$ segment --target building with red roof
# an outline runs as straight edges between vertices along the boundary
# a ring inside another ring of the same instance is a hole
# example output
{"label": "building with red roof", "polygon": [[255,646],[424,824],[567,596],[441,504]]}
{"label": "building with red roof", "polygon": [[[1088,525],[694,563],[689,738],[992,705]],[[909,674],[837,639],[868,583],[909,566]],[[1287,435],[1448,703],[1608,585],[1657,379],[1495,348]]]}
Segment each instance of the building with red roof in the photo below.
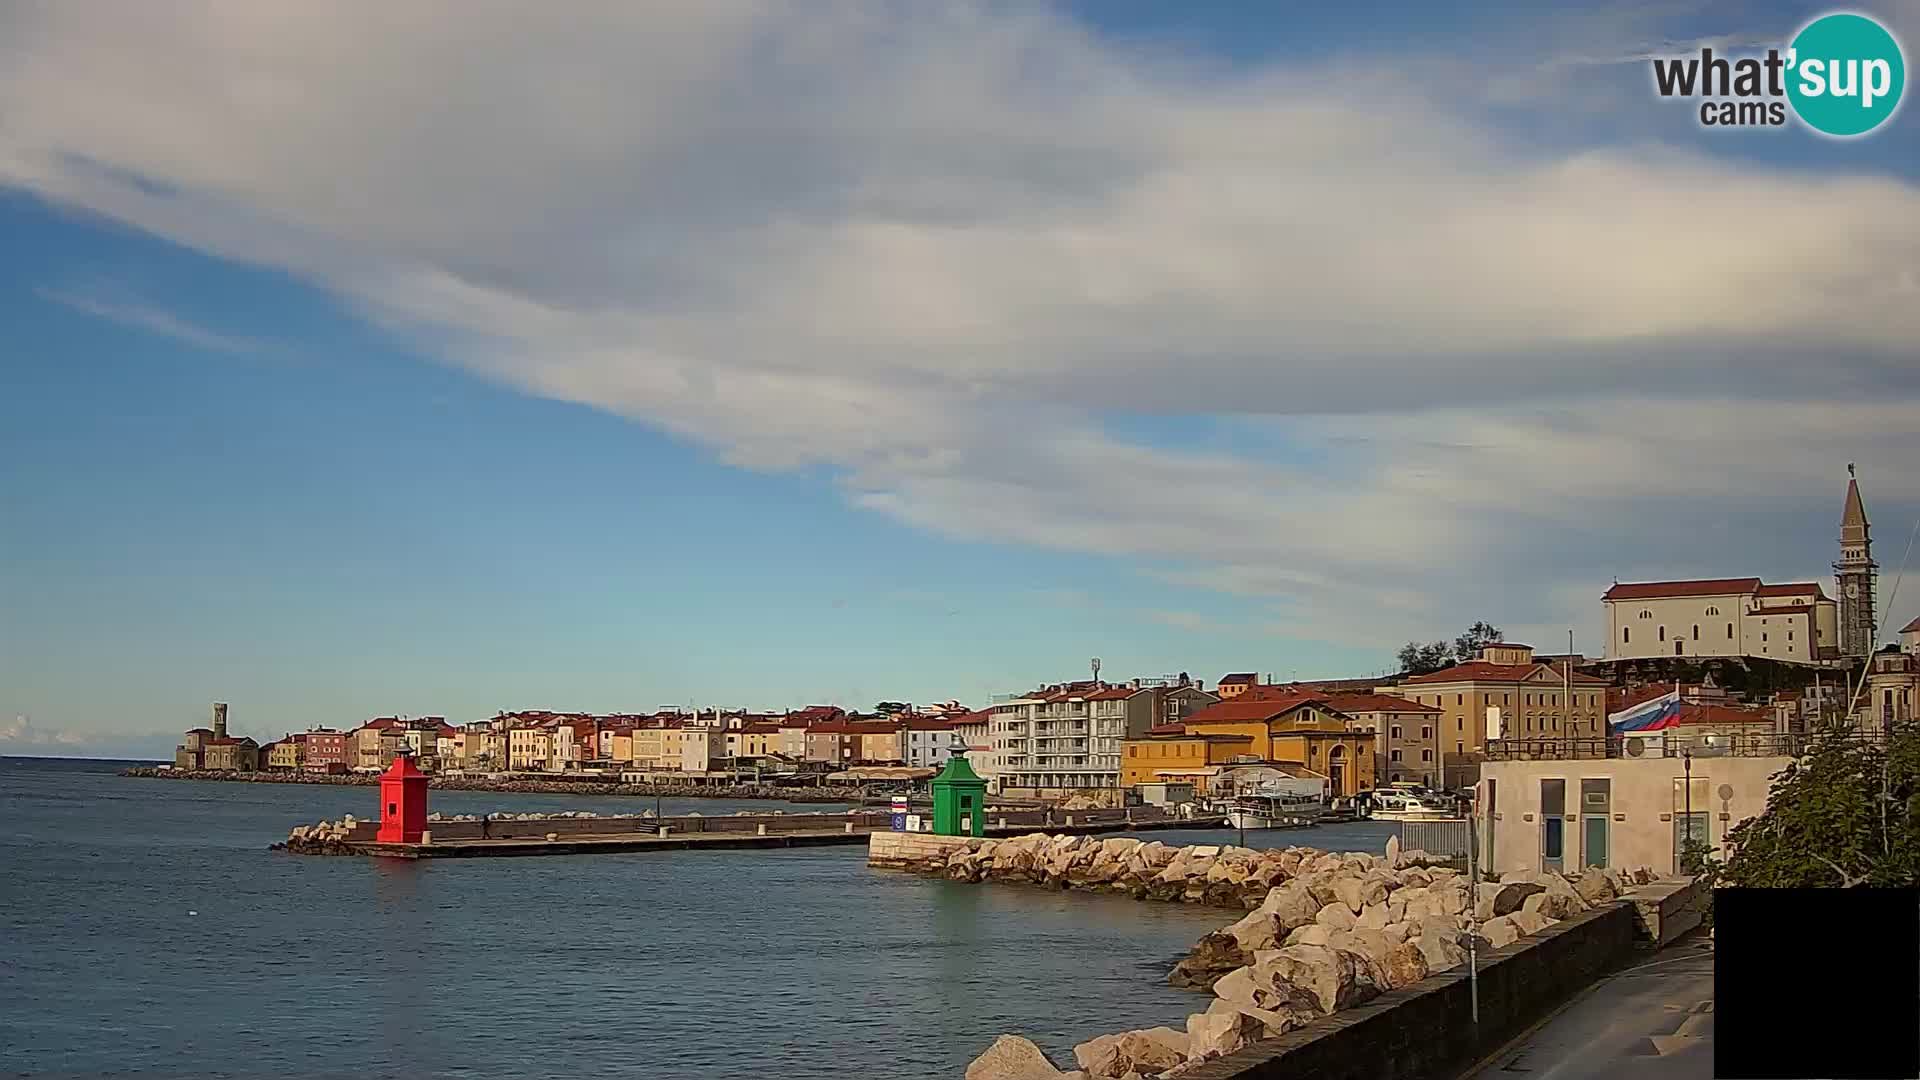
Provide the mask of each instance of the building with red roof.
{"label": "building with red roof", "polygon": [[1839,656],[1839,608],[1817,582],[1766,584],[1756,577],[1614,584],[1602,597],[1608,620],[1608,660],[1684,657],[1754,657],[1806,664]]}
{"label": "building with red roof", "polygon": [[1571,664],[1549,665],[1535,661],[1530,646],[1497,642],[1484,648],[1478,658],[1428,674],[1403,678],[1396,684],[1380,691],[1440,710],[1437,752],[1444,787],[1455,788],[1473,784],[1489,737],[1530,738],[1559,734],[1598,737],[1604,735],[1607,680],[1573,670]]}

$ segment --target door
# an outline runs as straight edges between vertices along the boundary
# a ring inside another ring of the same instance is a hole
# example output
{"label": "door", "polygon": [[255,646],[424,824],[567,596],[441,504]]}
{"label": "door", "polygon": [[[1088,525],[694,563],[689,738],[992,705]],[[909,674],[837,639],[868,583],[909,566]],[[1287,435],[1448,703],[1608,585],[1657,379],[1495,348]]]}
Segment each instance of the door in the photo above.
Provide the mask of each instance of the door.
{"label": "door", "polygon": [[1565,866],[1565,779],[1542,779],[1540,783],[1541,801],[1541,867],[1543,871],[1560,872]]}
{"label": "door", "polygon": [[1582,867],[1607,868],[1611,811],[1610,802],[1610,778],[1581,780]]}

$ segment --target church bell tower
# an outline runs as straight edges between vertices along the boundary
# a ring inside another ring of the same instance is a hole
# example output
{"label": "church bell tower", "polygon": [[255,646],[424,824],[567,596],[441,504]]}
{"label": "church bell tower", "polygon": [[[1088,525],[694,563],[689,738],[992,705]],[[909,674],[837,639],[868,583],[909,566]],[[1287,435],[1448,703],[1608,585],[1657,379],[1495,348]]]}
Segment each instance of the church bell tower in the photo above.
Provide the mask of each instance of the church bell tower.
{"label": "church bell tower", "polygon": [[1849,479],[1839,537],[1840,557],[1833,565],[1838,585],[1839,651],[1844,656],[1868,657],[1875,649],[1875,592],[1877,565],[1872,559],[1870,530],[1855,475],[1855,465],[1848,463]]}

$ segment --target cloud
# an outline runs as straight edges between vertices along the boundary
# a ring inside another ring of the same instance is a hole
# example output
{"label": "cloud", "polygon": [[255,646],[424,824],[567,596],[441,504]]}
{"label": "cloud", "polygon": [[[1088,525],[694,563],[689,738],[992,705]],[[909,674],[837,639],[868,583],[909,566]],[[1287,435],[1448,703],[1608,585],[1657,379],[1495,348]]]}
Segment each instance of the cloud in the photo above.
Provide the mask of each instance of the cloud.
{"label": "cloud", "polygon": [[35,295],[85,314],[156,334],[200,349],[244,356],[256,356],[280,351],[274,345],[207,329],[160,308],[136,302],[116,301],[97,294],[43,287],[35,289]]}
{"label": "cloud", "polygon": [[[493,2],[285,14],[255,5],[207,3],[150,11],[33,4],[0,14],[0,181],[200,249],[302,275],[448,362],[531,393],[589,405],[676,433],[747,469],[831,468],[850,503],[936,533],[1126,558],[1167,579],[1273,599],[1272,626],[1322,640],[1378,641],[1449,629],[1463,613],[1545,622],[1556,591],[1615,571],[1803,558],[1761,534],[1715,532],[1715,522],[1828,501],[1840,461],[1863,459],[1881,500],[1917,497],[1895,468],[1920,442],[1896,417],[1920,403],[1920,190],[1909,178],[1780,170],[1654,141],[1529,142],[1459,104],[1478,97],[1393,53],[1241,68],[1145,61],[1052,14],[1024,8],[892,4],[604,6],[558,21]],[[1244,418],[1206,451],[1118,435],[1115,413]],[[1612,41],[1660,38],[1643,12]],[[1268,427],[1296,454],[1273,454],[1246,436]]]}

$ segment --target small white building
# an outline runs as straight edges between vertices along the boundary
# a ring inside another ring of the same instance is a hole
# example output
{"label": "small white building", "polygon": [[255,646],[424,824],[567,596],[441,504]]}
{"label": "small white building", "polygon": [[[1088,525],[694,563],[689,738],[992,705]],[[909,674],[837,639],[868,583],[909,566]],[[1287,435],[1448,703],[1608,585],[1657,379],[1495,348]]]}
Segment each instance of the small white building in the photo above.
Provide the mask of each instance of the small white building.
{"label": "small white building", "polygon": [[1609,632],[1608,659],[1633,659],[1667,657],[1751,657],[1805,663],[1831,659],[1838,655],[1838,606],[1815,582],[1769,585],[1753,578],[1631,583],[1617,583],[1603,595]]}

